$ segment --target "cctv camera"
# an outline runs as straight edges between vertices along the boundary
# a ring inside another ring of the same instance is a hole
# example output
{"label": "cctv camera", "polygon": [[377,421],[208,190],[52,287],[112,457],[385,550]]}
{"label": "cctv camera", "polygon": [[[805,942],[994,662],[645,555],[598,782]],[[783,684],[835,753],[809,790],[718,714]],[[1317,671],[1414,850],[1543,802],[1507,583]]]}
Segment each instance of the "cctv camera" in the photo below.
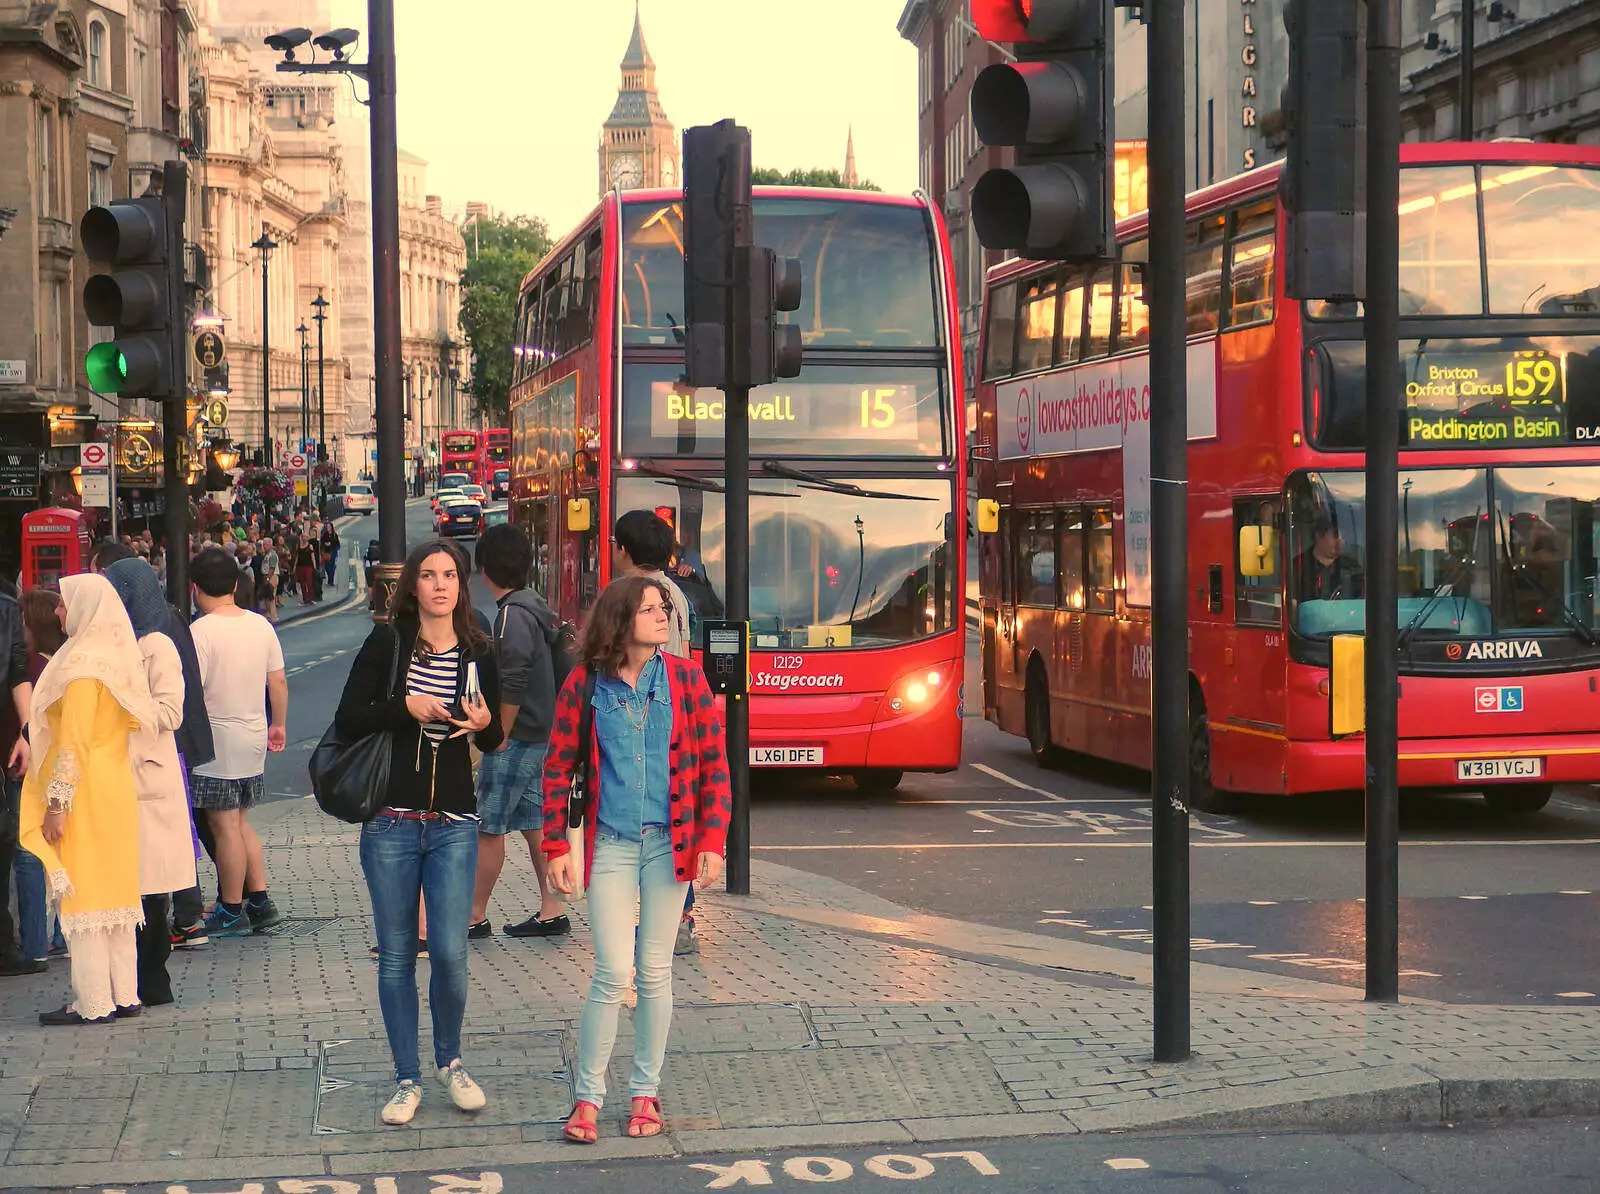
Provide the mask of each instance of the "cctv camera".
{"label": "cctv camera", "polygon": [[350,28],[337,28],[316,38],[313,43],[316,48],[333,54],[335,60],[343,60],[350,46],[357,41],[360,35],[358,30]]}
{"label": "cctv camera", "polygon": [[309,41],[312,35],[310,29],[298,27],[280,31],[265,38],[265,43],[268,48],[284,54],[287,59],[293,61],[293,50]]}

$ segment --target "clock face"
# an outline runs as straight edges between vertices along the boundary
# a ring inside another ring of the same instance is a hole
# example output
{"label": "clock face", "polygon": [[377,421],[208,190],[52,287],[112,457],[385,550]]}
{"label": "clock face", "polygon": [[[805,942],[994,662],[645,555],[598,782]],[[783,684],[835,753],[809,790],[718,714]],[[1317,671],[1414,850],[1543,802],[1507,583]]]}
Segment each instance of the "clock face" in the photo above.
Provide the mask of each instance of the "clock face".
{"label": "clock face", "polygon": [[642,184],[644,174],[642,161],[634,154],[623,154],[613,158],[610,174],[613,185],[622,188],[638,187]]}
{"label": "clock face", "polygon": [[676,180],[676,165],[674,161],[671,157],[666,157],[662,163],[662,177],[663,185],[670,186],[674,185]]}

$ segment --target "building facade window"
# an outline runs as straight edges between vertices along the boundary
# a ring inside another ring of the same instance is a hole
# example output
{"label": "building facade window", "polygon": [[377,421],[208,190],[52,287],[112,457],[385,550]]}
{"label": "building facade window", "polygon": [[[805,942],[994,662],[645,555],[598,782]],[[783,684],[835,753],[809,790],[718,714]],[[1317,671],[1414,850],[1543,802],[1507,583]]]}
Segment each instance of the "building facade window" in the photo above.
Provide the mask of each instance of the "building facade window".
{"label": "building facade window", "polygon": [[37,129],[38,193],[38,208],[41,216],[52,218],[55,214],[54,189],[55,181],[54,158],[54,113],[52,108],[41,106],[38,111]]}
{"label": "building facade window", "polygon": [[925,43],[918,46],[918,89],[919,113],[927,110],[932,100],[931,71],[931,45]]}
{"label": "building facade window", "polygon": [[104,89],[109,88],[110,78],[108,55],[108,32],[105,23],[97,19],[91,19],[88,25],[87,36],[88,71],[90,85]]}
{"label": "building facade window", "polygon": [[91,158],[88,167],[88,205],[92,207],[108,204],[112,197],[111,167],[109,163],[100,162]]}

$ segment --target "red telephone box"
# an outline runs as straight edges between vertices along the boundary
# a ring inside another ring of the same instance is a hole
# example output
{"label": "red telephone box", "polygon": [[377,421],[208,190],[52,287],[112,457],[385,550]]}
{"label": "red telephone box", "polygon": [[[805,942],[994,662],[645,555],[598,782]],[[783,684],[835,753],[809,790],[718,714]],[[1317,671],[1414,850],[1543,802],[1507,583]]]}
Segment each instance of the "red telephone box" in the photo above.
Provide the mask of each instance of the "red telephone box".
{"label": "red telephone box", "polygon": [[25,515],[22,520],[22,586],[25,591],[35,587],[56,585],[62,576],[84,572],[89,568],[92,548],[89,515],[81,510],[69,508],[43,508]]}

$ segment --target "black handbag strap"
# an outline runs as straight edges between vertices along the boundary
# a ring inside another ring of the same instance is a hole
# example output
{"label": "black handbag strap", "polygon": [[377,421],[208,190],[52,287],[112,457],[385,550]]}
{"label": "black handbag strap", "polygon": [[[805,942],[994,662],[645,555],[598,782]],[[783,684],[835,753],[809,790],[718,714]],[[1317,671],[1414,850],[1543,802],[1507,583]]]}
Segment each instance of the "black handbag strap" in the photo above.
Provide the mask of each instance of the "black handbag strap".
{"label": "black handbag strap", "polygon": [[595,688],[595,676],[592,668],[586,667],[582,686],[578,727],[578,759],[573,786],[568,805],[568,827],[578,823],[586,815],[591,787],[593,728],[592,700]]}

